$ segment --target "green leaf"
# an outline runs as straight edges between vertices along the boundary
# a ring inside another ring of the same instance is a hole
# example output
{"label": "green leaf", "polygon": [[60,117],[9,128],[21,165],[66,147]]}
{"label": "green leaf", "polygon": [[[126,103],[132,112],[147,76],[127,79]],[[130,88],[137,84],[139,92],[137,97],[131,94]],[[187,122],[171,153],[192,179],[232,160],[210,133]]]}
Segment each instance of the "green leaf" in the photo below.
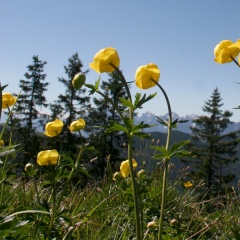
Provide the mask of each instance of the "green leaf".
{"label": "green leaf", "polygon": [[136,136],[141,137],[139,138],[152,139],[151,136],[148,136],[150,135],[144,132],[134,132],[133,134]]}
{"label": "green leaf", "polygon": [[131,101],[121,97],[119,98],[122,103],[122,105],[129,108],[134,109],[134,106]]}
{"label": "green leaf", "polygon": [[170,155],[168,150],[167,150],[165,146],[151,146],[151,148],[152,148],[159,152],[159,153],[154,155],[153,158],[163,160],[161,159],[167,158],[165,159],[170,159]]}
{"label": "green leaf", "polygon": [[170,149],[169,151],[170,155],[170,157],[185,157],[191,155],[191,152],[182,150],[182,148],[186,145],[190,143],[190,140],[185,140],[187,141],[181,141],[177,143],[174,143]]}
{"label": "green leaf", "polygon": [[85,84],[87,83],[84,84],[87,88],[91,89],[89,92],[90,95],[94,94],[97,90],[98,92],[100,81],[100,76],[99,78],[95,83],[95,85],[91,84]]}
{"label": "green leaf", "polygon": [[168,127],[168,121],[166,121],[156,116],[157,120],[157,122],[158,122],[162,125]]}
{"label": "green leaf", "polygon": [[148,128],[152,128],[150,127],[155,126],[155,124],[151,125],[147,124],[144,124],[143,120],[142,122],[134,126],[132,129],[133,132],[136,132],[143,129]]}
{"label": "green leaf", "polygon": [[173,128],[177,128],[177,126],[181,123],[185,123],[189,121],[187,120],[179,120],[177,119],[172,122],[172,126]]}
{"label": "green leaf", "polygon": [[128,130],[125,126],[124,126],[118,123],[114,122],[115,123],[111,123],[109,124],[111,125],[106,127],[106,132],[108,133],[114,131],[119,131],[126,132],[127,134]]}
{"label": "green leaf", "polygon": [[137,108],[142,108],[142,105],[150,100],[156,96],[157,92],[153,94],[150,94],[147,98],[145,93],[141,99],[141,94],[137,93],[135,97],[134,106],[135,110]]}

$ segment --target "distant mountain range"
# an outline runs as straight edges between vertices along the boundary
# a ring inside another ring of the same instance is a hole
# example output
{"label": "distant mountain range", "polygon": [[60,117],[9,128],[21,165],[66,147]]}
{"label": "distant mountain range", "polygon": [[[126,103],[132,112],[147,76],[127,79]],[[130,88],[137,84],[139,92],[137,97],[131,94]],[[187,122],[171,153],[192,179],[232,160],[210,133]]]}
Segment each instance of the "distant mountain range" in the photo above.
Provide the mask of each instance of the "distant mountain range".
{"label": "distant mountain range", "polygon": [[[152,124],[156,124],[156,125],[148,129],[145,129],[146,132],[163,132],[163,133],[167,132],[167,128],[163,126],[159,123],[157,121],[156,115],[150,112],[147,112],[140,115],[135,116],[135,122],[138,123],[143,122],[152,125]],[[190,127],[193,126],[194,123],[192,121],[197,118],[198,118],[198,115],[193,115],[195,114],[189,115],[184,116],[186,117],[181,117],[177,114],[173,112],[172,115],[174,121],[175,119],[182,120],[188,120],[188,122],[183,123],[179,124],[176,130],[186,133],[191,133],[191,131]],[[227,129],[226,132],[239,131],[240,129],[240,122],[233,122],[231,125],[230,123]],[[168,114],[166,114],[162,116],[157,116],[160,118],[164,120],[165,120],[168,118]]]}

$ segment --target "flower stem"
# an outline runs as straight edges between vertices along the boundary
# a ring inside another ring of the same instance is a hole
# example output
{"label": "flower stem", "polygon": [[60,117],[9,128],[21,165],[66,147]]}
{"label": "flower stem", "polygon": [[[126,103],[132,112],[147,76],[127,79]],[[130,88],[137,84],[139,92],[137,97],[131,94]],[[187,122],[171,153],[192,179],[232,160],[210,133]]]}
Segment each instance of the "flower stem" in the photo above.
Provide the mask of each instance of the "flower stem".
{"label": "flower stem", "polygon": [[[138,195],[137,184],[133,167],[132,156],[132,151],[133,145],[132,147],[133,142],[132,133],[130,130],[128,133],[128,156],[130,171],[131,180],[132,184],[133,194],[134,204],[135,216],[136,232],[137,240],[141,240],[142,238],[142,231],[140,217],[139,213],[141,213],[141,209],[139,207],[139,202]],[[129,109],[129,115],[130,119],[133,119],[133,110],[131,109]]]}
{"label": "flower stem", "polygon": [[238,67],[240,67],[239,63],[237,62],[235,58],[231,56],[231,59],[235,62]]}
{"label": "flower stem", "polygon": [[52,193],[51,197],[52,201],[52,208],[51,217],[48,230],[48,239],[50,240],[51,238],[51,233],[53,226],[55,218],[56,210],[56,188],[55,171],[55,166],[52,166]]}
{"label": "flower stem", "polygon": [[[162,191],[162,195],[161,208],[159,225],[158,232],[158,240],[161,240],[162,238],[163,223],[165,212],[165,208],[166,190],[168,168],[168,164],[170,159],[164,158],[163,161],[164,167]],[[166,149],[168,152],[169,147],[172,129],[172,115],[170,102],[167,95],[165,91],[159,83],[152,79],[153,83],[154,81],[158,87],[159,87],[163,94],[167,103],[169,119],[168,120],[168,131],[166,143]]]}

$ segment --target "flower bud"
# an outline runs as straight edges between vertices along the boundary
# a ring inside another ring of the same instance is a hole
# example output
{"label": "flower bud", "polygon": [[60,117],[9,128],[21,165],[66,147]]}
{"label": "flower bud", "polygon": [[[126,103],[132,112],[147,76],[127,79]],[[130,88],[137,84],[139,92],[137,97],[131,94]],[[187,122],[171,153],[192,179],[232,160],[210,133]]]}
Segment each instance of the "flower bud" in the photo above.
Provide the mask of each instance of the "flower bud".
{"label": "flower bud", "polygon": [[151,223],[150,221],[147,225],[147,228],[157,228],[158,226],[157,222],[153,221]]}
{"label": "flower bud", "polygon": [[120,180],[122,177],[120,173],[121,172],[115,172],[113,176],[113,180],[116,181]]}
{"label": "flower bud", "polygon": [[28,162],[25,166],[24,170],[26,171],[29,176],[33,176],[34,172],[34,168],[33,164],[29,163]]}
{"label": "flower bud", "polygon": [[172,219],[170,222],[170,226],[176,226],[178,224],[178,220],[176,219]]}
{"label": "flower bud", "polygon": [[72,81],[72,83],[75,89],[79,90],[84,84],[86,79],[86,76],[83,74],[79,73],[75,75]]}
{"label": "flower bud", "polygon": [[137,174],[138,177],[144,176],[145,174],[145,170],[141,169]]}

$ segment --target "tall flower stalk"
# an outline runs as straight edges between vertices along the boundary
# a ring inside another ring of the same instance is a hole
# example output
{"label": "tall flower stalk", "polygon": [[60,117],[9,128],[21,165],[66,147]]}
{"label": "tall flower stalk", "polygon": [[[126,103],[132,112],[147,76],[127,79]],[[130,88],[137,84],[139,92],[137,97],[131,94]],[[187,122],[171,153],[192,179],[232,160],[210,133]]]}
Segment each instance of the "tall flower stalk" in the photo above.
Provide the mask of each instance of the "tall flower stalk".
{"label": "tall flower stalk", "polygon": [[127,134],[128,140],[128,157],[130,173],[132,186],[134,205],[135,218],[136,232],[136,236],[138,240],[142,239],[142,230],[141,217],[140,218],[141,211],[139,205],[137,185],[133,164],[133,159],[132,161],[133,155],[133,114],[134,110],[132,102],[131,94],[129,89],[128,84],[122,73],[118,68],[120,61],[118,54],[116,50],[112,48],[101,49],[94,57],[94,62],[90,64],[91,68],[100,73],[105,72],[113,72],[114,70],[118,72],[120,76],[121,81],[124,86],[128,96],[128,103],[132,106],[128,106],[128,117],[122,114],[117,105],[100,91],[97,86],[93,87],[92,85],[85,84],[89,87],[93,89],[93,92],[97,92],[107,100],[118,113],[125,127],[124,129]]}
{"label": "tall flower stalk", "polygon": [[[166,156],[163,160],[164,167],[163,178],[162,193],[161,210],[159,223],[158,234],[158,240],[161,240],[162,238],[163,223],[165,211],[165,207],[166,191],[168,167],[169,160]],[[169,148],[171,135],[172,129],[172,114],[170,102],[168,97],[165,91],[160,84],[153,80],[151,81],[155,82],[162,92],[165,98],[167,105],[168,109],[168,113],[169,117],[167,126],[168,130],[166,144],[166,149],[168,152]]]}

